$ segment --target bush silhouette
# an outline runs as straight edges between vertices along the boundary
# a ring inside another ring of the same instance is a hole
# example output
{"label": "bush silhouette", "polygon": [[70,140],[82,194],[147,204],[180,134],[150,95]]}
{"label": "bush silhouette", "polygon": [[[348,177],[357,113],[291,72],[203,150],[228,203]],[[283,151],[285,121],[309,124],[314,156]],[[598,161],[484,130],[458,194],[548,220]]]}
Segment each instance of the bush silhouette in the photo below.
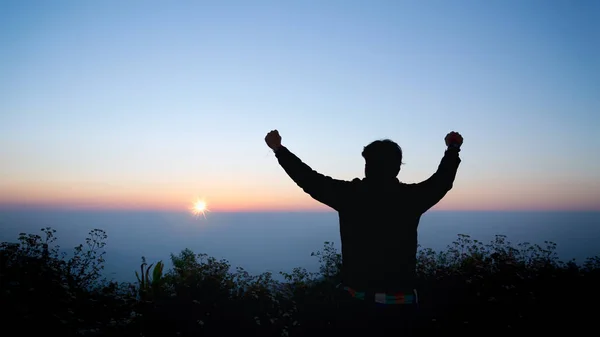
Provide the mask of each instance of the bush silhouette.
{"label": "bush silhouette", "polygon": [[[3,310],[2,333],[30,334],[34,333],[87,336],[220,336],[234,334],[249,336],[302,336],[315,329],[326,331],[335,311],[336,288],[340,281],[341,256],[333,243],[325,242],[322,250],[311,254],[320,260],[319,272],[310,272],[302,268],[295,268],[290,272],[281,272],[284,281],[276,281],[271,273],[252,275],[241,268],[233,269],[227,260],[220,260],[186,249],[170,256],[173,267],[166,271],[161,260],[148,264],[144,258],[136,274],[138,282],[132,283],[108,281],[102,277],[106,233],[99,229],[92,230],[84,244],[75,247],[72,255],[60,253],[60,248],[54,244],[56,230],[44,228],[41,235],[21,234],[16,243],[0,243],[0,293]],[[514,245],[501,235],[486,244],[462,234],[446,250],[438,252],[419,247],[417,269],[419,281],[420,331],[425,335],[459,333],[463,335],[554,332],[558,329],[587,331],[593,325],[594,305],[600,297],[597,285],[600,280],[600,257],[589,258],[579,266],[573,261],[561,262],[556,253],[556,244],[547,241],[542,245],[523,243]]]}

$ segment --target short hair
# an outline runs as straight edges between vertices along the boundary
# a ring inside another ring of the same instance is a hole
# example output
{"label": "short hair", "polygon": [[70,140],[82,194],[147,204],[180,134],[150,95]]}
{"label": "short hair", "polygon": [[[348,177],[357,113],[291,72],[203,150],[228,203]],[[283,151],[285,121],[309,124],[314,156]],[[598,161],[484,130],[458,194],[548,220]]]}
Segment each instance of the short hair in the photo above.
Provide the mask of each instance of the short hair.
{"label": "short hair", "polygon": [[365,160],[367,175],[373,175],[385,177],[393,176],[394,177],[399,173],[402,162],[402,148],[396,143],[389,139],[375,140],[363,149],[362,155]]}

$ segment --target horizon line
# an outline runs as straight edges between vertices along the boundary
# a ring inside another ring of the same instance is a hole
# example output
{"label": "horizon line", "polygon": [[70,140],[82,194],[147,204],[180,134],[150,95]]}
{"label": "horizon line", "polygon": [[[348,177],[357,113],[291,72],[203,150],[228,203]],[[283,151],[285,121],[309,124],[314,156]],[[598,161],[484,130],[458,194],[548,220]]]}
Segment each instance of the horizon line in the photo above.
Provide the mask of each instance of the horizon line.
{"label": "horizon line", "polygon": [[[136,211],[143,212],[162,212],[185,213],[190,213],[190,209],[167,207],[114,207],[90,206],[59,205],[25,204],[0,204],[0,211],[22,211],[26,210],[35,211],[49,211],[53,210],[60,211],[86,211],[109,212],[132,212]],[[600,212],[600,209],[589,208],[585,207],[579,208],[499,208],[457,208],[453,209],[449,208],[435,208],[435,207],[424,213],[439,212]],[[253,209],[249,208],[235,209],[217,209],[206,212],[207,216],[212,213],[228,214],[237,213],[337,213],[337,211],[323,207],[317,207],[313,208],[259,208]]]}

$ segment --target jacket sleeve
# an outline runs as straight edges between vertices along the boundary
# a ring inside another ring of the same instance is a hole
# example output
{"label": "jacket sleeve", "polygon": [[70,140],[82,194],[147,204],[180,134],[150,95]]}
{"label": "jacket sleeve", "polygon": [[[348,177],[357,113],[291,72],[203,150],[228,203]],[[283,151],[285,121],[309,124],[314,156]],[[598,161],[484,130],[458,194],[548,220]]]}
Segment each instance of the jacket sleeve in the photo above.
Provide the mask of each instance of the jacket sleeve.
{"label": "jacket sleeve", "polygon": [[319,173],[315,171],[306,164],[302,162],[299,158],[286,148],[282,146],[275,153],[279,163],[291,179],[301,188],[314,199],[338,211],[343,203],[349,189],[350,182],[341,180],[337,180]]}
{"label": "jacket sleeve", "polygon": [[445,152],[436,172],[431,177],[424,181],[416,184],[416,195],[417,207],[420,213],[424,213],[439,202],[452,188],[461,160],[459,156],[459,151],[461,150],[449,148]]}

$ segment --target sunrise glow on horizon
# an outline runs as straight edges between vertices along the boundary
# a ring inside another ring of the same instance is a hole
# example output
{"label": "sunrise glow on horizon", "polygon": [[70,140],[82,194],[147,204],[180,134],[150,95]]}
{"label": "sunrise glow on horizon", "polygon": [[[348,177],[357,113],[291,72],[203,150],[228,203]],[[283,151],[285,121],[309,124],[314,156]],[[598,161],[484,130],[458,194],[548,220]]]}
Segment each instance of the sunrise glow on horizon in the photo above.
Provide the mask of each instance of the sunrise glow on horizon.
{"label": "sunrise glow on horizon", "polygon": [[432,210],[600,210],[600,137],[596,136],[600,122],[600,43],[599,2],[543,4],[513,0],[463,4],[443,1],[423,2],[288,2],[261,0],[249,7],[245,1],[147,4],[138,1],[62,2],[51,4],[38,0],[0,4],[0,208],[189,211],[201,193],[210,212],[331,211],[308,196],[288,177],[264,142],[265,133],[278,128],[284,145],[316,171],[344,181],[364,177],[363,147],[375,139],[391,138],[405,151],[399,180],[410,183],[422,181],[434,173],[444,152],[444,136],[453,129],[465,136],[461,163],[453,190]]}
{"label": "sunrise glow on horizon", "polygon": [[[57,197],[45,199],[25,198],[18,202],[12,202],[8,200],[0,200],[0,208],[46,208],[84,210],[108,210],[188,211],[194,215],[204,217],[205,213],[200,210],[213,213],[242,212],[326,212],[334,210],[315,201],[294,185],[289,190],[288,194],[259,194],[255,195],[243,194],[233,198],[221,195],[210,199],[210,208],[206,199],[191,199],[183,194],[174,193],[140,196],[121,196],[117,194],[103,198],[90,194],[86,196],[80,195],[71,197]],[[565,195],[556,195],[539,191],[528,194],[524,191],[519,194],[513,195],[511,188],[507,187],[503,190],[497,187],[486,190],[479,190],[456,187],[436,206],[431,211],[451,211],[600,211],[599,204],[594,202],[592,189],[588,192],[591,197],[571,195],[565,203]]]}

